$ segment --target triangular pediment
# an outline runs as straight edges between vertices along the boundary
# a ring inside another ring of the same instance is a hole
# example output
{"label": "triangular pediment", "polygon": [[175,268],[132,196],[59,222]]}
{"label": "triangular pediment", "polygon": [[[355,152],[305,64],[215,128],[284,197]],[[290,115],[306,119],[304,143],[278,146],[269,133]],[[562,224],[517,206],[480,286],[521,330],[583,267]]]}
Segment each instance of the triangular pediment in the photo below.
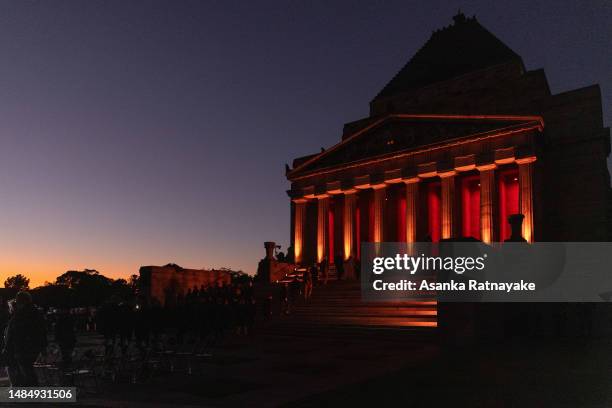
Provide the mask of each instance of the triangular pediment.
{"label": "triangular pediment", "polygon": [[475,138],[509,129],[516,129],[539,122],[541,118],[528,116],[468,116],[442,115],[406,115],[396,114],[382,119],[346,138],[340,143],[308,160],[292,170],[288,174],[289,178],[321,169],[332,168],[350,163],[354,163],[414,150],[420,150],[458,140]]}

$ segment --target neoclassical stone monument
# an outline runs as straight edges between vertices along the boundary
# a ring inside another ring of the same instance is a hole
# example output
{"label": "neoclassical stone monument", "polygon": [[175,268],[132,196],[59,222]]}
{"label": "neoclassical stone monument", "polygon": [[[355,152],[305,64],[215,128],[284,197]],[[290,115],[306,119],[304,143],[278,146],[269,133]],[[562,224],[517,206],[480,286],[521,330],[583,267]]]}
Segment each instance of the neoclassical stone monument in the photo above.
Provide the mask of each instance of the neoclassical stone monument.
{"label": "neoclassical stone monument", "polygon": [[511,237],[510,214],[523,214],[522,237],[528,241],[606,241],[610,239],[610,180],[606,160],[610,152],[609,129],[603,126],[600,86],[594,85],[558,94],[551,94],[543,69],[526,70],[521,57],[493,35],[475,19],[458,14],[451,25],[435,32],[425,44],[372,100],[368,117],[346,124],[339,142],[322,152],[295,159],[285,175],[291,183],[291,244],[294,249],[296,263],[310,264],[327,258],[332,264],[335,258],[360,259],[360,242],[400,241],[409,242],[469,237],[488,242],[501,242]]}

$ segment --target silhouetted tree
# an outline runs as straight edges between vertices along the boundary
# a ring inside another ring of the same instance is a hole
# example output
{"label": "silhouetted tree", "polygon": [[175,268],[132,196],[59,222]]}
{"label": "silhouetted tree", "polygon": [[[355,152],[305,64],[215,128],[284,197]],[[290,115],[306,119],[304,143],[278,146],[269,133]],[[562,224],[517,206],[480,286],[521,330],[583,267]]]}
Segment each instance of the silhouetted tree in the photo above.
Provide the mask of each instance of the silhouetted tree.
{"label": "silhouetted tree", "polygon": [[40,306],[45,307],[58,307],[67,308],[77,306],[75,303],[75,291],[64,285],[60,285],[52,284],[47,282],[45,285],[32,289],[31,293],[35,303]]}
{"label": "silhouetted tree", "polygon": [[131,285],[124,279],[117,279],[111,282],[111,289],[112,295],[114,295],[121,299],[126,299],[130,298],[135,294]]}
{"label": "silhouetted tree", "polygon": [[66,286],[72,289],[74,289],[84,285],[91,284],[95,282],[97,283],[110,284],[111,279],[108,278],[100,274],[97,270],[91,269],[87,269],[80,271],[70,270],[61,275],[56,278],[56,284]]}
{"label": "silhouetted tree", "polygon": [[86,269],[82,271],[68,271],[56,278],[56,284],[65,286],[74,291],[74,299],[77,306],[95,306],[100,304],[109,297],[110,297],[113,291],[113,280],[102,275],[98,271],[91,269]]}
{"label": "silhouetted tree", "polygon": [[61,286],[70,290],[68,292],[59,290],[47,289],[44,293],[50,294],[69,293],[70,297],[70,303],[76,306],[98,306],[108,299],[112,296],[116,296],[121,299],[126,300],[135,295],[134,286],[134,276],[131,277],[129,282],[124,279],[118,279],[114,280],[101,274],[97,270],[91,269],[86,269],[82,271],[68,271],[56,278],[55,286]]}
{"label": "silhouetted tree", "polygon": [[232,271],[230,272],[231,278],[231,282],[234,283],[245,283],[249,282],[252,278],[247,274],[240,270],[238,271]]}
{"label": "silhouetted tree", "polygon": [[128,283],[131,288],[133,293],[136,294],[140,283],[139,279],[141,278],[138,275],[134,274],[133,273],[130,277],[129,281]]}
{"label": "silhouetted tree", "polygon": [[12,289],[18,291],[25,290],[29,289],[29,285],[30,279],[20,274],[18,274],[7,278],[4,283],[4,288]]}

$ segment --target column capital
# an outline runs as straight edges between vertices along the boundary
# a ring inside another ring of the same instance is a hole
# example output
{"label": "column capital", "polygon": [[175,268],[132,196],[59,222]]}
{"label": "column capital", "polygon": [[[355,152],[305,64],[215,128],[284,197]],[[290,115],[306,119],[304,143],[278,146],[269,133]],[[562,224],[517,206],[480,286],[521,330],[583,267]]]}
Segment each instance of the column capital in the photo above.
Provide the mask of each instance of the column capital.
{"label": "column capital", "polygon": [[375,190],[379,190],[383,189],[387,187],[387,184],[383,183],[379,183],[381,184],[373,184],[372,183],[371,188]]}
{"label": "column capital", "polygon": [[515,161],[516,151],[515,146],[511,146],[511,147],[495,149],[493,153],[495,163],[500,164],[506,164],[511,163]]}
{"label": "column capital", "polygon": [[417,175],[422,178],[433,177],[435,177],[438,173],[438,167],[436,162],[429,162],[427,163],[423,163],[418,165],[417,168]]}
{"label": "column capital", "polygon": [[359,176],[354,178],[353,185],[354,188],[359,189],[365,189],[370,188],[370,176],[368,175],[362,175],[364,176]]}
{"label": "column capital", "polygon": [[335,182],[330,182],[326,183],[326,193],[333,195],[336,194],[342,194],[341,183],[340,181],[333,181]]}
{"label": "column capital", "polygon": [[402,169],[397,169],[385,171],[384,176],[384,182],[388,184],[400,183],[402,180]]}
{"label": "column capital", "polygon": [[401,180],[406,184],[414,184],[420,182],[420,178],[418,177],[410,177],[412,178],[408,178]]}
{"label": "column capital", "polygon": [[304,198],[300,198],[292,199],[293,202],[297,204],[305,203],[309,201],[308,199],[303,197]]}
{"label": "column capital", "polygon": [[497,165],[494,163],[489,163],[491,164],[483,164],[476,166],[476,169],[481,172],[484,171],[497,169]]}
{"label": "column capital", "polygon": [[476,167],[475,162],[476,164],[475,154],[470,154],[463,156],[458,156],[454,158],[454,167],[456,171],[464,172],[472,170]]}
{"label": "column capital", "polygon": [[315,198],[319,200],[329,198],[330,196],[330,195],[326,193],[324,194],[315,195]]}
{"label": "column capital", "polygon": [[447,170],[443,171],[438,171],[438,176],[441,178],[446,178],[455,176],[458,173],[454,170]]}
{"label": "column capital", "polygon": [[538,159],[534,156],[527,156],[529,157],[518,158],[515,160],[518,165],[525,164],[527,164],[535,162]]}
{"label": "column capital", "polygon": [[356,189],[349,189],[347,190],[343,190],[342,192],[345,196],[348,195],[352,195],[357,193],[359,191]]}

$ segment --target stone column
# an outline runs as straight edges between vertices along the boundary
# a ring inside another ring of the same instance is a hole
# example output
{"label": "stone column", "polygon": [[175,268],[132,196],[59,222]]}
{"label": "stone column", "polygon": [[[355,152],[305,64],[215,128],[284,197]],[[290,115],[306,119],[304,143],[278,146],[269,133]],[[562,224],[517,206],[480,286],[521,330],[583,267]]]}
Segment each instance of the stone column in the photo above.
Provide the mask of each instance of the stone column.
{"label": "stone column", "polygon": [[417,241],[417,225],[419,201],[419,179],[416,177],[404,181],[406,188],[406,243],[413,243]]}
{"label": "stone column", "polygon": [[306,211],[306,207],[307,199],[297,199],[293,201],[295,205],[294,220],[294,255],[296,264],[300,264],[302,260],[304,241],[304,232]]}
{"label": "stone column", "polygon": [[494,227],[493,208],[495,196],[495,164],[487,164],[489,165],[477,166],[480,173],[480,218],[481,240],[486,243],[492,243],[494,236]]}
{"label": "stone column", "polygon": [[519,174],[519,200],[520,212],[524,217],[522,228],[522,237],[528,242],[533,242],[533,231],[534,227],[533,222],[533,162],[535,162],[536,158],[532,156],[527,158],[517,159]]}
{"label": "stone column", "polygon": [[442,206],[441,213],[442,225],[441,238],[446,239],[454,237],[455,228],[456,226],[455,219],[455,171],[450,171],[440,174],[441,180],[441,190]]}
{"label": "stone column", "polygon": [[317,262],[321,262],[323,258],[327,256],[328,240],[327,233],[328,235],[328,227],[329,197],[326,193],[325,195],[317,196],[318,201],[317,224]]}
{"label": "stone column", "polygon": [[378,243],[383,242],[384,238],[384,213],[386,193],[386,184],[380,184],[372,187],[374,190],[374,200],[373,204],[374,214],[373,237],[373,242]]}
{"label": "stone column", "polygon": [[352,189],[350,190],[344,191],[344,207],[343,218],[344,226],[343,231],[344,235],[343,239],[344,247],[344,259],[346,260],[351,257],[355,258],[356,255],[354,250],[355,246],[355,210],[357,195],[356,196],[357,190]]}

